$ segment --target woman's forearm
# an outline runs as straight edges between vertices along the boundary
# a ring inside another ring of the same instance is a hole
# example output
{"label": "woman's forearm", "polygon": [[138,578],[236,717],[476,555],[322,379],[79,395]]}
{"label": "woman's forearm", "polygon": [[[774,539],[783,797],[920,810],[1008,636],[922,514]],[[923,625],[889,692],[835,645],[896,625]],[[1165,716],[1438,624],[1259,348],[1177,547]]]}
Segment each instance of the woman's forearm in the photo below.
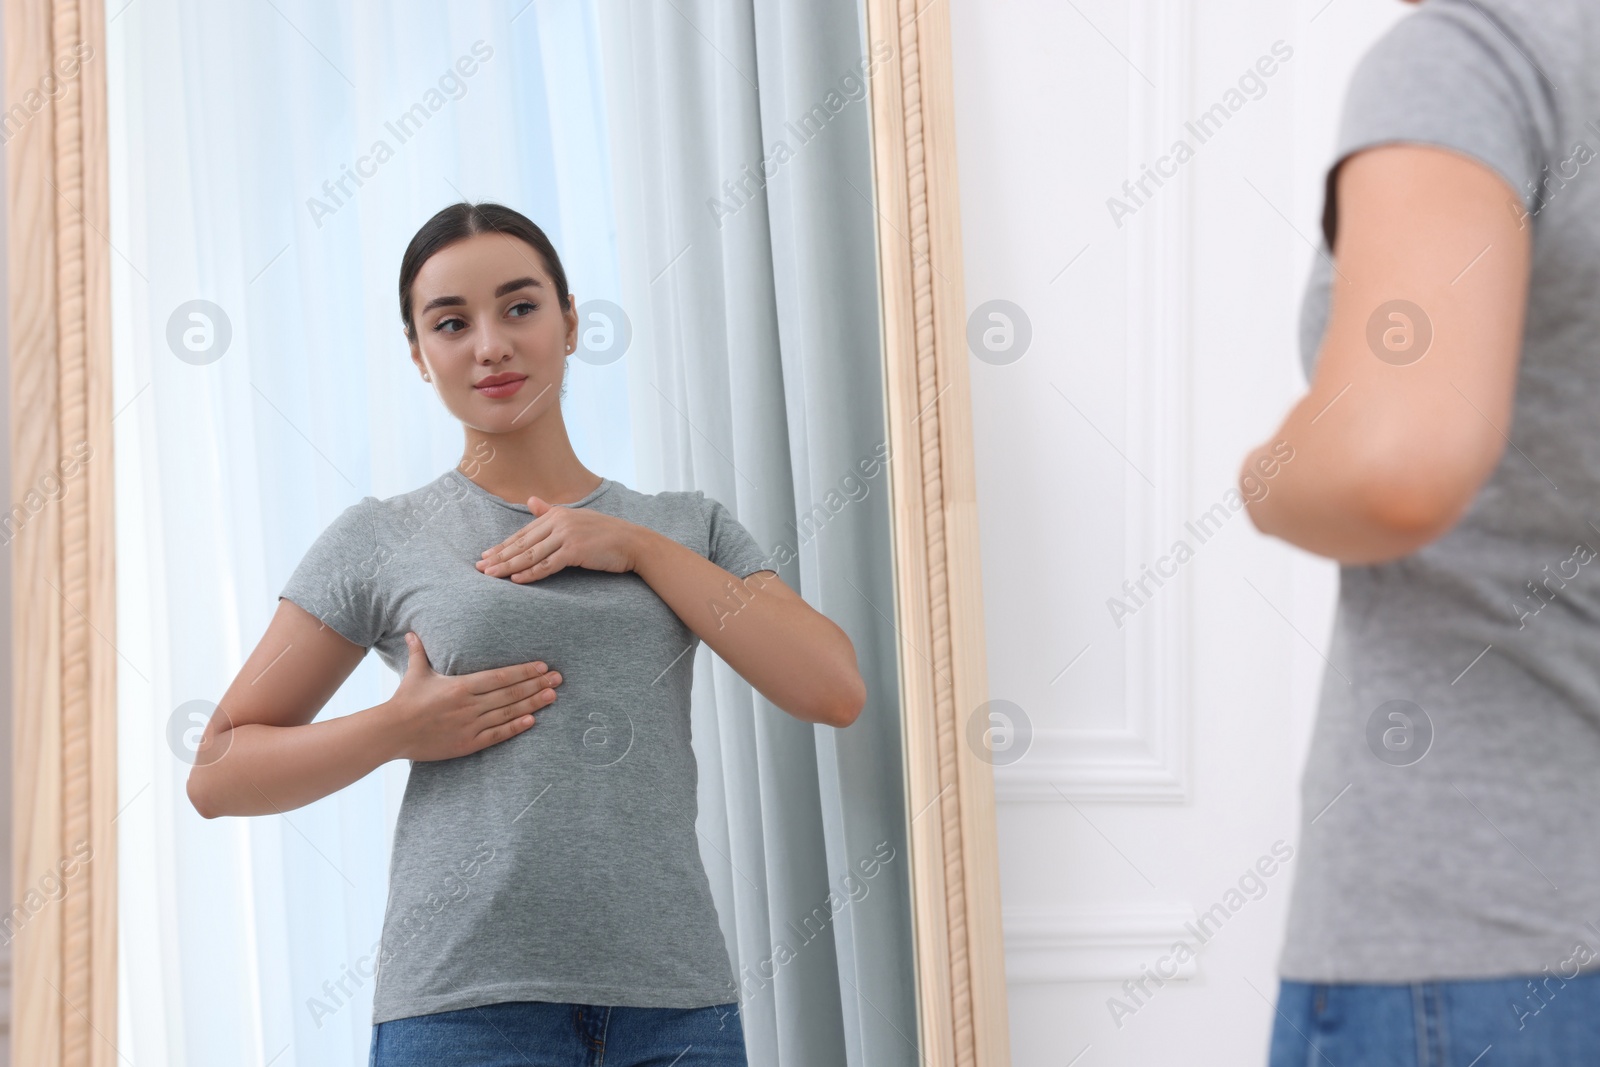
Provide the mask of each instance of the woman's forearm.
{"label": "woman's forearm", "polygon": [[353,713],[297,726],[276,726],[254,723],[218,731],[203,738],[188,783],[188,794],[197,811],[206,818],[282,813],[312,803],[358,780],[398,755],[395,738],[387,726],[384,704]]}
{"label": "woman's forearm", "polygon": [[858,715],[865,700],[865,686],[858,669],[853,645],[844,631],[773,576],[758,572],[742,581],[708,559],[668,537],[642,527],[635,555],[635,570],[690,629],[774,705],[799,719],[839,727],[848,726]]}

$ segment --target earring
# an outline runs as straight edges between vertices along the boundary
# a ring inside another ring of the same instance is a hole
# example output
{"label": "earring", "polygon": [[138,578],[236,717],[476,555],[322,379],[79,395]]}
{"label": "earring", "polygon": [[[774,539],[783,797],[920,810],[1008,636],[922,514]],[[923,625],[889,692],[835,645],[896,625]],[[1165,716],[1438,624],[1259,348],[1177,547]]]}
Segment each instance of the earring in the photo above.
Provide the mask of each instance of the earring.
{"label": "earring", "polygon": [[424,381],[432,381],[429,375],[425,373],[423,376]]}

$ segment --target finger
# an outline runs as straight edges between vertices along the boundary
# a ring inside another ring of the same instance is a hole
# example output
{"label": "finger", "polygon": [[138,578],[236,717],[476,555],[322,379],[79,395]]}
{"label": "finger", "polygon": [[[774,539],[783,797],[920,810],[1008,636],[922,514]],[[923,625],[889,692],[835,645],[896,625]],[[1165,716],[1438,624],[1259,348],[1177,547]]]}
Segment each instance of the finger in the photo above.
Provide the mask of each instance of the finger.
{"label": "finger", "polygon": [[507,575],[512,581],[525,584],[548,575],[549,571],[543,564],[537,564]]}
{"label": "finger", "polygon": [[513,577],[518,578],[525,582],[537,580],[551,575],[565,568],[568,564],[562,560],[559,554],[548,557],[526,568]]}
{"label": "finger", "polygon": [[539,545],[546,540],[550,532],[549,526],[536,523],[525,527],[497,549],[494,555],[486,557],[488,562],[493,563],[507,562],[525,552],[535,551]]}
{"label": "finger", "polygon": [[503,556],[512,551],[514,544],[521,540],[529,528],[525,526],[481,554],[485,559],[494,556]]}
{"label": "finger", "polygon": [[[561,677],[557,671],[525,680],[481,697],[478,707],[480,714],[488,714],[514,705],[531,698],[539,698],[536,706],[543,706],[553,700],[555,687],[560,684]],[[540,696],[546,691],[551,695],[547,699]]]}
{"label": "finger", "polygon": [[431,664],[423,647],[420,638],[412,632],[407,632],[405,639],[408,650],[408,665],[419,665],[425,669],[431,670]]}
{"label": "finger", "polygon": [[481,552],[479,562],[486,562],[493,558],[505,548],[509,543],[512,538],[506,538],[500,542]]}
{"label": "finger", "polygon": [[507,739],[532,727],[535,721],[533,715],[526,715],[511,722],[491,728],[480,733],[476,737],[477,747],[473,751],[478,751]]}
{"label": "finger", "polygon": [[478,721],[480,731],[494,728],[500,725],[517,720],[525,716],[534,716],[548,706],[554,698],[554,692],[550,690],[541,690],[540,692],[491,711],[481,716]]}
{"label": "finger", "polygon": [[469,691],[475,695],[484,695],[516,684],[526,679],[546,673],[548,668],[543,661],[532,661],[471,673],[462,678]]}
{"label": "finger", "polygon": [[518,553],[506,550],[496,550],[494,555],[487,555],[475,564],[484,574],[495,576],[493,568],[507,564]]}
{"label": "finger", "polygon": [[515,580],[519,579],[528,580],[544,577],[567,566],[562,551],[563,546],[547,539],[528,552],[525,557],[520,557],[509,564],[510,572],[508,576]]}
{"label": "finger", "polygon": [[515,553],[530,530],[531,525],[523,527],[491,548],[483,553],[483,559],[490,561],[494,561]]}
{"label": "finger", "polygon": [[483,573],[499,577],[512,577],[531,566],[531,562],[534,550],[526,550],[489,565]]}
{"label": "finger", "polygon": [[514,721],[524,716],[535,716],[551,704],[555,695],[552,690],[542,690],[537,693],[499,708],[493,709],[480,716],[476,724],[480,731]]}

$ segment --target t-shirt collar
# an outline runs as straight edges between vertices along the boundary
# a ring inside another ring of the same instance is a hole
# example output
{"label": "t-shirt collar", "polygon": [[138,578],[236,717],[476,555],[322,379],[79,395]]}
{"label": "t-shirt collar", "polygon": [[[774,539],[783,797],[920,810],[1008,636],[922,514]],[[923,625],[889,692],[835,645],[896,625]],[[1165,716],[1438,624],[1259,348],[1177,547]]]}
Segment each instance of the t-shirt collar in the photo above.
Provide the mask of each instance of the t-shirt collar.
{"label": "t-shirt collar", "polygon": [[[457,468],[451,468],[445,476],[458,480],[470,491],[493,503],[509,509],[532,515],[528,505],[511,502],[484,488],[467,476]],[[611,479],[603,477],[598,486],[579,500],[559,505],[565,507],[579,507],[586,506],[611,488],[615,484]]]}

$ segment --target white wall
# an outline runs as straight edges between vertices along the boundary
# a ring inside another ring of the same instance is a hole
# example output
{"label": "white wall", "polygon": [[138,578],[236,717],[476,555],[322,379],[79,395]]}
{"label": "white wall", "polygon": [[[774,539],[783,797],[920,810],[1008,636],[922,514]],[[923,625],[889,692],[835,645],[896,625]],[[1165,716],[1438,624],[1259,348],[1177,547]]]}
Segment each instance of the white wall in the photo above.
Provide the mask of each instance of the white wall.
{"label": "white wall", "polygon": [[[1238,511],[1201,543],[1184,525],[1224,498],[1247,448],[1268,436],[1303,385],[1295,341],[1301,292],[1319,234],[1321,181],[1349,68],[1404,6],[1375,0],[1071,0],[953,0],[955,99],[968,312],[998,298],[1018,306],[1033,335],[1020,359],[971,359],[991,698],[1012,702],[1013,745],[996,766],[1013,1062],[1018,1065],[1264,1064],[1293,859],[1204,944],[1184,973],[1135,1001],[1121,986],[1186,936],[1182,923],[1218,900],[1277,841],[1293,849],[1299,826],[1298,785],[1337,587],[1334,565],[1260,537]],[[1279,40],[1293,53],[1202,143],[1183,126],[1216,103]],[[1118,627],[1106,602],[1182,537],[1196,552]],[[1185,135],[1195,153],[1117,226],[1106,202]],[[1136,1009],[1114,1019],[1109,997]]]}

